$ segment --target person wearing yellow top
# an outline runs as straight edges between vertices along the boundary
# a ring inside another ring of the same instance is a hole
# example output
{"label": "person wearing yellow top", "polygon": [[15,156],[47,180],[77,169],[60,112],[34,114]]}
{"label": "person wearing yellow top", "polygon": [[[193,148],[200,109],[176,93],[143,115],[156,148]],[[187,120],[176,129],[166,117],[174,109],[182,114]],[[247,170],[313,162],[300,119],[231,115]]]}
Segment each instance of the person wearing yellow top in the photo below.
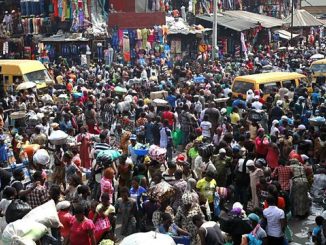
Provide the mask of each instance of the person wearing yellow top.
{"label": "person wearing yellow top", "polygon": [[230,115],[231,123],[231,124],[236,125],[240,120],[240,116],[238,112],[238,108],[237,107],[233,107],[235,108],[232,108],[232,111]]}
{"label": "person wearing yellow top", "polygon": [[209,204],[212,204],[214,200],[214,194],[216,186],[216,182],[214,178],[215,177],[215,173],[212,171],[207,171],[205,177],[201,179],[197,182],[196,187],[199,191],[207,200]]}

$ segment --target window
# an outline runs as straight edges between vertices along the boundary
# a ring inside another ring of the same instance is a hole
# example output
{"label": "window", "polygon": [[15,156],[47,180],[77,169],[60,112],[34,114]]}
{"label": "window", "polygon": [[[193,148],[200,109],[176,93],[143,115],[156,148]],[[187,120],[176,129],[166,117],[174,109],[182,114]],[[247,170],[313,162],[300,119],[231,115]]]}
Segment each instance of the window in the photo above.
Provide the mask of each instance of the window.
{"label": "window", "polygon": [[50,80],[50,78],[47,72],[47,70],[38,70],[40,71],[29,72],[31,73],[24,74],[24,81],[28,81],[37,83],[44,82],[47,80]]}
{"label": "window", "polygon": [[291,91],[295,91],[293,90],[297,87],[296,86],[295,80],[287,80],[282,82],[284,88],[286,88]]}
{"label": "window", "polygon": [[9,84],[9,76],[4,76],[4,82],[5,84]]}
{"label": "window", "polygon": [[312,73],[313,72],[325,72],[326,74],[326,64],[315,64],[311,66]]}
{"label": "window", "polygon": [[252,83],[250,83],[242,81],[234,81],[234,82],[233,86],[232,91],[236,93],[246,94],[246,92],[250,89],[254,90],[254,84]]}
{"label": "window", "polygon": [[22,76],[13,76],[13,82],[14,84],[18,84],[22,82],[23,80],[22,81]]}
{"label": "window", "polygon": [[260,89],[262,90],[264,94],[270,94],[276,90],[278,90],[281,86],[280,87],[280,82],[269,82],[271,83],[260,84]]}

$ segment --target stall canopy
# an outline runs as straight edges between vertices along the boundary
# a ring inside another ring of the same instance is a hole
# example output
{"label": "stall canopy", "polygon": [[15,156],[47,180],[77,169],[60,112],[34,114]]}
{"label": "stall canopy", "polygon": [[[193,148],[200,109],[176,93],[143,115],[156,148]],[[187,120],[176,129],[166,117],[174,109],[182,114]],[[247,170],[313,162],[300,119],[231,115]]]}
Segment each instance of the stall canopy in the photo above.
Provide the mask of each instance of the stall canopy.
{"label": "stall canopy", "polygon": [[[301,10],[295,10],[293,16],[293,27],[305,27],[322,26],[323,24],[323,23],[311,14],[305,10],[303,9],[299,9]],[[291,15],[288,16],[288,17],[284,19],[284,22],[289,25],[291,25]]]}
{"label": "stall canopy", "polygon": [[[292,39],[291,38],[291,33],[285,30],[277,30],[273,32],[277,34],[278,34],[280,38],[288,40]],[[300,35],[298,34],[294,34],[293,32],[292,37],[294,38]]]}
{"label": "stall canopy", "polygon": [[[265,28],[281,27],[284,23],[282,20],[272,17],[262,15],[245,11],[226,11],[222,13],[218,13],[217,20],[218,25],[237,31],[242,31],[257,27],[259,25]],[[197,17],[198,19],[210,22],[213,22],[213,15],[202,15]]]}

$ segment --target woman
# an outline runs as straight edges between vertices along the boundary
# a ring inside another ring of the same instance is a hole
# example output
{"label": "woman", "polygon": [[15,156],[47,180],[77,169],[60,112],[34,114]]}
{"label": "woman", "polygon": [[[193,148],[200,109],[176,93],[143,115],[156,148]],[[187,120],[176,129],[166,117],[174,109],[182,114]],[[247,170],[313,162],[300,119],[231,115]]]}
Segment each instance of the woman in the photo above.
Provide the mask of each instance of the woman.
{"label": "woman", "polygon": [[121,235],[123,236],[127,236],[136,233],[136,218],[137,208],[136,201],[132,198],[129,197],[129,190],[127,187],[123,187],[120,191],[121,196],[117,201],[115,205],[116,212],[119,217],[120,215],[121,221]]}
{"label": "woman", "polygon": [[277,139],[276,136],[272,135],[271,136],[271,141],[268,146],[268,152],[267,150],[266,160],[268,165],[272,170],[278,167],[279,157],[280,153],[278,145],[276,143]]}
{"label": "woman", "polygon": [[197,244],[199,240],[197,236],[197,229],[192,220],[194,216],[200,214],[204,219],[204,215],[201,210],[199,205],[198,204],[193,202],[192,195],[189,193],[185,193],[182,197],[182,204],[178,209],[175,218],[175,223],[182,229],[186,231],[190,234],[191,242],[192,245],[193,245]]}
{"label": "woman", "polygon": [[85,217],[84,213],[84,209],[82,205],[77,204],[74,209],[75,214],[70,223],[70,233],[64,242],[65,245],[69,244],[70,245],[96,245],[96,241],[94,233],[95,227],[93,221]]}
{"label": "woman", "polygon": [[295,216],[304,216],[308,214],[310,207],[310,201],[308,195],[309,188],[308,183],[305,167],[296,159],[291,159],[290,162],[290,167],[292,170],[293,175],[292,180],[292,184],[290,193],[290,198],[292,206],[292,215]]}
{"label": "woman", "polygon": [[113,203],[113,199],[114,189],[112,181],[113,181],[114,176],[114,172],[113,168],[109,167],[104,170],[103,176],[100,183],[101,189],[101,199],[104,193],[106,193],[109,195],[110,203]]}
{"label": "woman", "polygon": [[87,131],[86,127],[84,126],[80,128],[80,133],[77,137],[77,142],[80,143],[80,153],[81,163],[82,167],[87,168],[91,168],[91,163],[90,154],[91,148],[90,150],[91,140],[91,136]]}
{"label": "woman", "polygon": [[94,230],[96,241],[99,242],[103,239],[111,237],[112,239],[111,227],[114,227],[115,221],[115,216],[114,218],[115,210],[113,206],[112,206],[110,202],[110,198],[108,193],[103,193],[101,203],[96,206],[95,212],[91,211],[90,210],[89,217],[93,220],[95,227],[95,232]]}

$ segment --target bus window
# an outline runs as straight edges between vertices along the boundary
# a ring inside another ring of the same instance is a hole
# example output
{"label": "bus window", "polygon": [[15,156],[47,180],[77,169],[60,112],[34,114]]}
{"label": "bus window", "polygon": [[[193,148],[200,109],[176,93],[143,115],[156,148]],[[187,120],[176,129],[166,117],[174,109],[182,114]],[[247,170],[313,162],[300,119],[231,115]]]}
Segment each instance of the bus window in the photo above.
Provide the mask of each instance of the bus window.
{"label": "bus window", "polygon": [[232,87],[233,92],[237,93],[246,94],[246,92],[250,89],[254,90],[254,84],[252,83],[250,83],[242,81],[234,81],[233,89]]}
{"label": "bus window", "polygon": [[290,91],[295,91],[293,90],[297,87],[296,86],[295,80],[287,80],[282,82],[284,88],[286,88]]}
{"label": "bus window", "polygon": [[280,82],[272,82],[270,83],[260,84],[260,88],[263,92],[265,94],[269,94],[273,93],[273,92],[278,90],[281,86]]}

